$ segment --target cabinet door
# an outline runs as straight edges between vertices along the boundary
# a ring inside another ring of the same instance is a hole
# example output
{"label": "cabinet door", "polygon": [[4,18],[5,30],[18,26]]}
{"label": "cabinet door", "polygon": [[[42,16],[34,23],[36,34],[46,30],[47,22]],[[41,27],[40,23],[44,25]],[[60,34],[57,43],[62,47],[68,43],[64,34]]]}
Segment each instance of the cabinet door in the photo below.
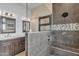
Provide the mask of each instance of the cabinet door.
{"label": "cabinet door", "polygon": [[14,56],[15,55],[20,52],[19,51],[19,49],[18,51],[19,47],[18,44],[19,46],[18,41],[19,40],[14,40],[16,39],[12,40],[11,40],[9,48],[9,51],[10,55]]}
{"label": "cabinet door", "polygon": [[19,47],[20,49],[20,43],[19,45],[20,40],[18,38],[16,41],[15,39],[14,45],[15,55],[19,53],[20,51]]}
{"label": "cabinet door", "polygon": [[20,40],[20,44],[21,50],[25,50],[25,38],[23,38]]}
{"label": "cabinet door", "polygon": [[10,47],[10,43],[8,42],[4,42],[1,48],[2,48],[1,51],[2,52],[1,55],[4,56],[10,56],[11,55],[10,52],[11,51]]}
{"label": "cabinet door", "polygon": [[10,52],[10,45],[3,46],[4,48],[3,47],[4,52],[4,56],[10,56],[11,55]]}
{"label": "cabinet door", "polygon": [[11,46],[10,50],[11,48],[11,53],[10,51],[11,55],[15,55],[19,53],[25,49],[25,42],[24,38],[19,38],[12,40]]}
{"label": "cabinet door", "polygon": [[15,45],[14,47],[14,42],[15,41],[11,42],[10,50],[10,54],[13,55],[15,55],[14,51],[15,52],[14,50],[15,48],[14,49]]}

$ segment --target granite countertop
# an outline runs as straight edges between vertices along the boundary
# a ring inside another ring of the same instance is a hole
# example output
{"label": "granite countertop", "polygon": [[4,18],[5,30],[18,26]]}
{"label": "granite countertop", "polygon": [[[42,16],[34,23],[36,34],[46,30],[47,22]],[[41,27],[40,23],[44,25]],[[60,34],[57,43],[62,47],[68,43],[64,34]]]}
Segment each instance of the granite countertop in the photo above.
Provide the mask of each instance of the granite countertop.
{"label": "granite countertop", "polygon": [[0,41],[7,40],[8,40],[21,37],[25,37],[25,34],[20,34],[16,33],[18,34],[15,33],[13,34],[0,34]]}
{"label": "granite countertop", "polygon": [[[21,38],[19,37],[7,37],[5,38],[0,38],[0,41],[12,40],[16,38]],[[22,36],[20,37],[24,37],[26,36]]]}

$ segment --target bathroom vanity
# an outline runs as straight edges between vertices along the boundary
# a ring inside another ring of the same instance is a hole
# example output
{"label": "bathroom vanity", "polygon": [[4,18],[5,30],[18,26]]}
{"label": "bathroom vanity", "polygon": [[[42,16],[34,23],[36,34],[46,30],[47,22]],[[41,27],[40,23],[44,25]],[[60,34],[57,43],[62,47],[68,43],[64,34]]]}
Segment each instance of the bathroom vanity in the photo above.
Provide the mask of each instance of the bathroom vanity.
{"label": "bathroom vanity", "polygon": [[13,56],[25,50],[25,37],[20,37],[18,38],[14,38],[5,40],[1,40],[0,43],[0,56]]}

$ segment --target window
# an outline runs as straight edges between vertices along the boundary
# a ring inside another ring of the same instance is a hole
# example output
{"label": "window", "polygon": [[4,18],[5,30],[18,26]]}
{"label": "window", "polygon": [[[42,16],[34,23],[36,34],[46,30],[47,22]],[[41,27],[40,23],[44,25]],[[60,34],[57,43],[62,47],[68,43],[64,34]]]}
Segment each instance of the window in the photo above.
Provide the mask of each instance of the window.
{"label": "window", "polygon": [[30,22],[28,21],[23,21],[23,32],[29,32],[30,30]]}
{"label": "window", "polygon": [[50,30],[51,22],[51,15],[46,15],[48,16],[39,17],[39,31],[49,31]]}

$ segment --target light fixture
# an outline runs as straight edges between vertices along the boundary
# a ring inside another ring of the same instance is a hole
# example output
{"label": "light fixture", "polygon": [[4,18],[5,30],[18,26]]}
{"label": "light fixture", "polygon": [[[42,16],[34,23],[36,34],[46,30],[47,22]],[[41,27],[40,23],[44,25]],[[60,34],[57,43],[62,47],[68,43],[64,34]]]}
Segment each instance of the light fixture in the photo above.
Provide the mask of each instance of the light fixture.
{"label": "light fixture", "polygon": [[30,18],[27,18],[22,16],[22,20],[29,21],[30,23]]}
{"label": "light fixture", "polygon": [[11,13],[3,11],[0,11],[0,14],[1,16],[5,16],[14,17],[15,15]]}
{"label": "light fixture", "polygon": [[26,20],[26,18],[22,16],[22,20]]}
{"label": "light fixture", "polygon": [[10,13],[8,13],[8,16],[10,16]]}
{"label": "light fixture", "polygon": [[12,16],[14,17],[16,15],[13,14]]}
{"label": "light fixture", "polygon": [[4,16],[6,12],[2,12],[2,13]]}
{"label": "light fixture", "polygon": [[28,18],[27,19],[30,23],[30,18]]}

